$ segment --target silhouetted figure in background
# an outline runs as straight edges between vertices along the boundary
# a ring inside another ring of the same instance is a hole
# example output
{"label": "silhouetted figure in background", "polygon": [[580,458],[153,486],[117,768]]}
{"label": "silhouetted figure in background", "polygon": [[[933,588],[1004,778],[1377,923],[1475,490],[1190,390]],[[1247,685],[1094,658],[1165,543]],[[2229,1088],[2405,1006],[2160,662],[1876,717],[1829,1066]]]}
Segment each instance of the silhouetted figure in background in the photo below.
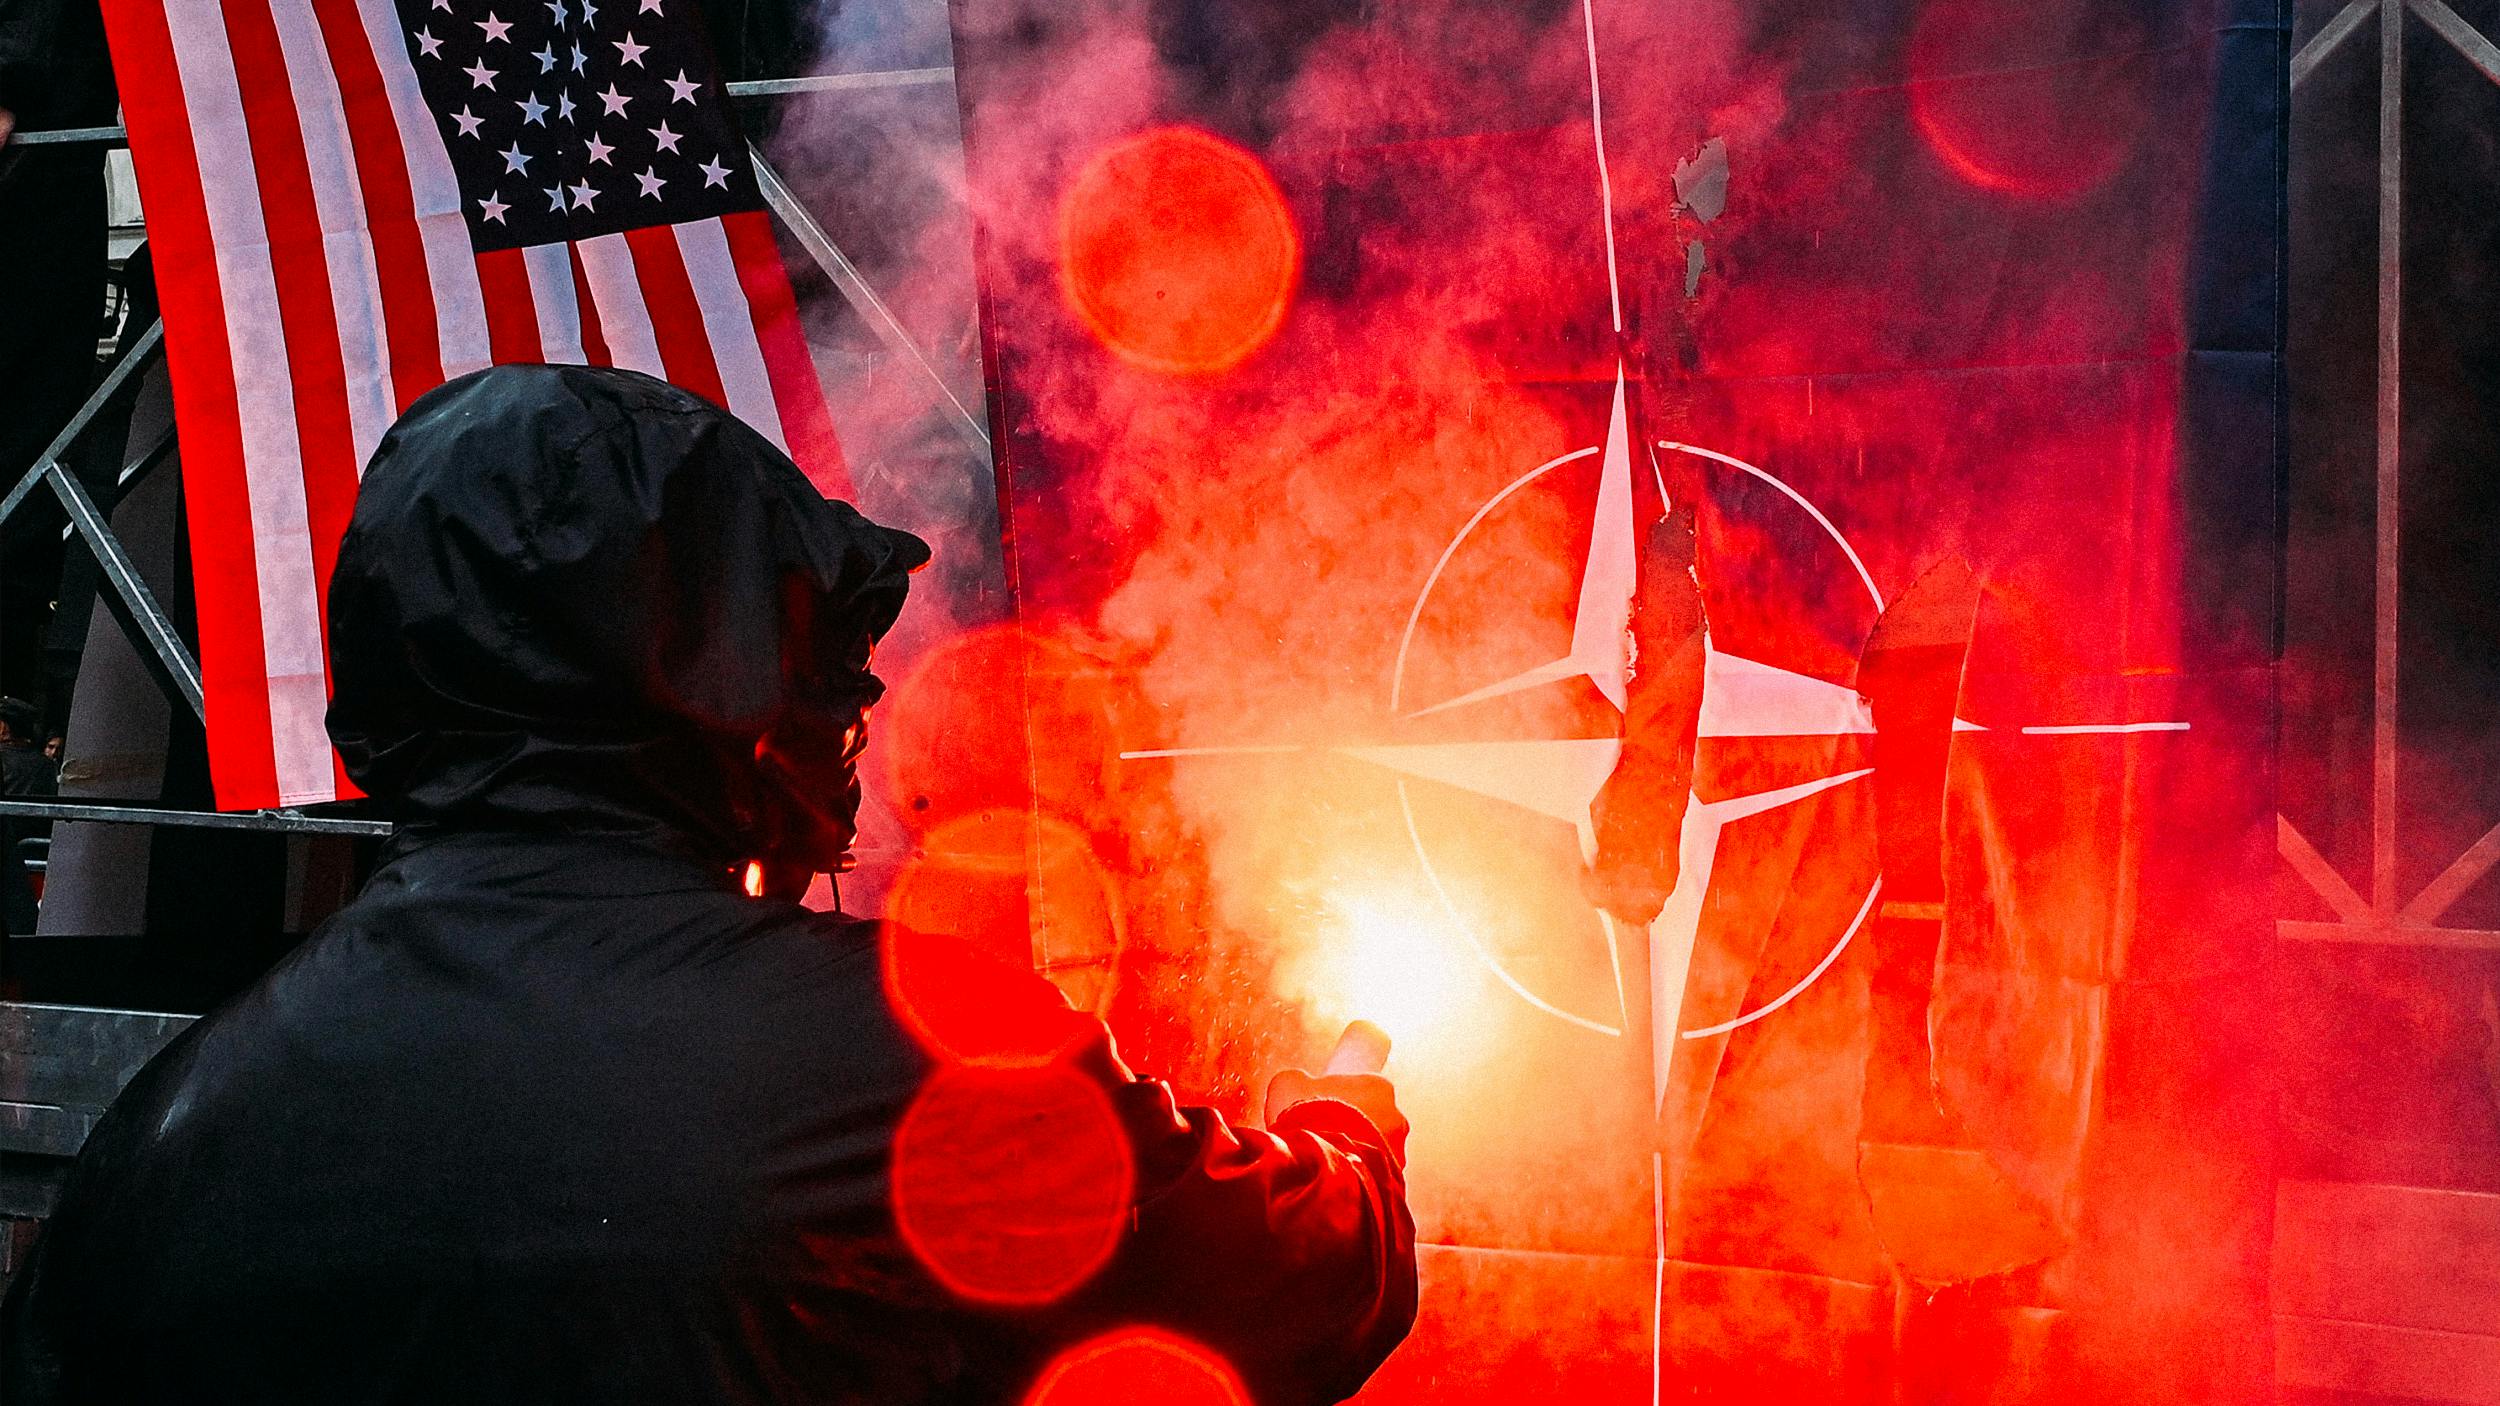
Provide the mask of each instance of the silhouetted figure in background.
{"label": "silhouetted figure in background", "polygon": [[[57,793],[58,761],[43,744],[40,710],[25,700],[0,697],[0,796],[11,798],[49,798]],[[19,840],[49,834],[49,821],[0,817],[0,920],[9,934],[32,934],[37,917],[36,892],[18,850]]]}
{"label": "silhouetted figure in background", "polygon": [[49,796],[55,794],[59,761],[48,746],[39,709],[22,699],[0,697],[0,792],[10,796]]}
{"label": "silhouetted figure in background", "polygon": [[[386,437],[368,470],[331,586],[332,734],[354,780],[402,823],[367,890],[256,986],[191,1029],[137,1077],[97,1129],[0,1317],[0,1395],[10,1402],[494,1403],[1018,1402],[1054,1353],[1123,1325],[1148,1324],[1219,1352],[1267,1406],[1348,1396],[1408,1330],[1417,1292],[1395,1101],[1376,1077],[1302,1077],[1267,1131],[1236,1128],[1122,1067],[1100,1022],[1071,1012],[1039,977],[960,954],[945,989],[983,989],[1000,1020],[1047,1033],[1041,1070],[1097,1106],[1135,1181],[1112,1205],[1110,1258],[1065,1293],[1019,1307],[972,1302],[899,1229],[891,1191],[898,1127],[940,1065],[888,1002],[880,925],[740,892],[748,860],[831,868],[850,841],[874,641],[893,623],[925,546],[819,497],[787,457],[695,396],[627,372],[505,366],[425,395]],[[939,1172],[987,1169],[933,1214],[976,1248],[1067,1228],[1048,1213],[990,1225],[984,1208],[1031,1206],[1028,1190],[1086,1176],[1062,1122],[1019,1115],[942,1138]]]}

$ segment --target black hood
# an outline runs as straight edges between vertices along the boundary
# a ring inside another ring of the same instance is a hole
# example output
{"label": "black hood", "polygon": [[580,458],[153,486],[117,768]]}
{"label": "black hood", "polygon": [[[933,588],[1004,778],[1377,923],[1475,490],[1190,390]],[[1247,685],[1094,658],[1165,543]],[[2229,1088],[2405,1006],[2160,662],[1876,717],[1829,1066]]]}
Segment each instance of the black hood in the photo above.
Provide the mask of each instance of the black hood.
{"label": "black hood", "polygon": [[567,829],[640,834],[719,862],[813,850],[848,844],[861,720],[883,689],[868,669],[872,644],[893,624],[927,545],[821,496],[786,455],[733,416],[687,392],[638,373],[585,367],[502,366],[449,382],[419,399],[386,435],[370,461],[327,597],[333,694],[327,726],[353,780],[396,818],[422,827]]}

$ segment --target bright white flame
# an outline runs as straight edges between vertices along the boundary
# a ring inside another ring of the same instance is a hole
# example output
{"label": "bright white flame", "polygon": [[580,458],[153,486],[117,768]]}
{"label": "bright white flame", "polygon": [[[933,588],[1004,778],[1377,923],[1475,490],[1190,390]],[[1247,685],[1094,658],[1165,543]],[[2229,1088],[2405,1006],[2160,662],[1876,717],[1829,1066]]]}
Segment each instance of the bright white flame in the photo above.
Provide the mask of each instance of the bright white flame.
{"label": "bright white flame", "polygon": [[1472,952],[1443,909],[1424,896],[1382,888],[1331,893],[1296,976],[1313,1014],[1334,1028],[1354,1019],[1372,1020],[1391,1036],[1393,1065],[1406,1063],[1401,1054],[1445,1059],[1470,1042],[1485,1018],[1484,993]]}

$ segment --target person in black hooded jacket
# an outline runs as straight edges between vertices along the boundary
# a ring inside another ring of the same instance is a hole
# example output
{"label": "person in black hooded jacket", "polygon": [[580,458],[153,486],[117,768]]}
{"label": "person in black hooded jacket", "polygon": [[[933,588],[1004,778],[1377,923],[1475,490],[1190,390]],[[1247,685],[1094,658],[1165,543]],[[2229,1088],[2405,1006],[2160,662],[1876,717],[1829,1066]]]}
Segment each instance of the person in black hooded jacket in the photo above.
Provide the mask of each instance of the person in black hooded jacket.
{"label": "person in black hooded jacket", "polygon": [[[750,859],[821,866],[848,843],[873,641],[892,623],[926,547],[817,495],[787,458],[730,415],[649,377],[588,368],[502,367],[425,395],[387,435],[368,470],[331,584],[332,733],[351,777],[401,823],[366,891],[253,988],[191,1028],[135,1079],[91,1137],[0,1317],[0,1396],[13,1406],[65,1403],[484,1403],[1017,1402],[1070,1347],[1139,1324],[1218,1354],[1262,1406],[1349,1396],[1411,1326],[1417,1286],[1395,1101],[1374,1077],[1283,1078],[1266,1129],[1236,1127],[1124,1069],[1102,1025],[1067,1009],[1037,976],[964,958],[949,987],[988,990],[1008,1024],[1056,1031],[1043,1072],[1081,1081],[1125,1140],[1114,1243],[1097,1267],[1046,1295],[970,1295],[897,1226],[896,1130],[945,1067],[888,996],[878,924],[745,896],[737,876]],[[937,1147],[995,1182],[1090,1176],[1040,1108],[991,1128],[992,1147]]]}

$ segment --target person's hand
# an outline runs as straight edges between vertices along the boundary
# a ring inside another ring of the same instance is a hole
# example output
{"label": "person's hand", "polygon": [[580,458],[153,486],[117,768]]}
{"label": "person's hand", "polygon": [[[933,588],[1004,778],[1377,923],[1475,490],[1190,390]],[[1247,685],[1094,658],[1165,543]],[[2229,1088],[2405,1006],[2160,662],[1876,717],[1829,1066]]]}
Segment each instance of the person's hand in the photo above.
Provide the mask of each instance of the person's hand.
{"label": "person's hand", "polygon": [[13,134],[16,120],[12,111],[4,107],[0,107],[0,145],[5,145]]}
{"label": "person's hand", "polygon": [[1362,1113],[1381,1133],[1402,1164],[1410,1125],[1398,1106],[1393,1085],[1382,1075],[1365,1073],[1315,1075],[1299,1069],[1286,1069],[1274,1075],[1266,1091],[1264,1120],[1271,1127],[1284,1112],[1296,1104],[1323,1098],[1346,1103]]}

